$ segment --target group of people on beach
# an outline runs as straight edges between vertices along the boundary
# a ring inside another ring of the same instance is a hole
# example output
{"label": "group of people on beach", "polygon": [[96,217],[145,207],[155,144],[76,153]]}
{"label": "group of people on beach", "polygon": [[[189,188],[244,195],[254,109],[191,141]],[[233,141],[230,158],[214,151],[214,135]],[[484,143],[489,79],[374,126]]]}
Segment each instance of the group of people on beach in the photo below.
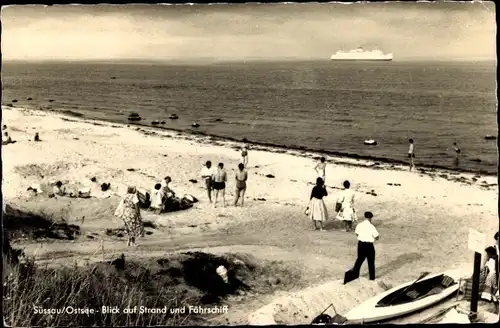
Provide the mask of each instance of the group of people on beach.
{"label": "group of people on beach", "polygon": [[[212,203],[212,194],[215,194],[214,207],[217,207],[217,203],[219,195],[220,194],[222,198],[222,203],[223,207],[226,207],[225,191],[227,180],[227,173],[224,167],[224,163],[219,163],[217,168],[212,168],[212,161],[207,161],[201,171],[201,176],[204,180],[208,198],[210,203]],[[234,206],[238,206],[238,202],[241,198],[241,206],[244,206],[244,199],[247,186],[248,174],[246,168],[248,164],[248,159],[249,147],[246,143],[241,150],[241,163],[238,164],[238,168],[235,174],[235,195]]]}
{"label": "group of people on beach", "polygon": [[[354,222],[359,221],[354,231],[358,239],[358,252],[356,261],[352,269],[347,272],[345,283],[360,276],[359,275],[360,269],[366,259],[368,263],[370,281],[375,279],[375,253],[374,242],[379,239],[379,233],[371,221],[373,217],[373,213],[368,211],[364,213],[364,217],[360,220],[359,219],[354,205],[355,193],[351,188],[351,184],[347,179],[343,183],[344,188],[338,195],[335,208],[336,218],[342,221],[346,232],[352,231]],[[310,196],[309,203],[306,209],[306,213],[313,222],[315,230],[323,231],[324,227],[324,222],[329,218],[327,208],[323,198],[328,195],[325,183],[326,179],[326,157],[321,157],[314,168],[317,176],[316,180],[316,184],[312,189]]]}
{"label": "group of people on beach", "polygon": [[[316,230],[322,231],[324,228],[323,224],[328,218],[328,211],[325,203],[323,197],[328,196],[325,183],[326,179],[326,157],[321,157],[314,169],[317,173],[316,184],[312,189],[310,196],[309,203],[306,209],[306,213],[313,222]],[[345,231],[350,232],[353,228],[353,224],[357,219],[357,214],[354,205],[355,195],[354,191],[350,189],[351,183],[347,180],[342,183],[344,188],[337,198],[335,211],[337,214],[337,218],[343,221]]]}
{"label": "group of people on beach", "polygon": [[[223,163],[219,163],[217,169],[213,169],[211,161],[207,161],[201,171],[201,175],[205,182],[208,198],[211,204],[212,202],[212,194],[215,193],[214,208],[217,207],[218,195],[221,194],[223,207],[226,207],[225,192],[227,177],[227,172],[225,171]],[[238,206],[238,202],[241,198],[241,206],[244,206],[244,199],[247,186],[248,173],[245,168],[244,163],[238,164],[238,169],[235,174],[235,195],[234,206]]]}
{"label": "group of people on beach", "polygon": [[[410,138],[409,141],[408,159],[409,161],[409,170],[412,171],[412,169],[415,169],[415,165],[414,161],[415,157],[415,149],[414,140]],[[455,154],[455,157],[454,162],[456,166],[458,166],[460,157],[461,155],[461,150],[458,145],[457,142],[454,142],[451,148],[446,149],[449,150],[453,150]]]}
{"label": "group of people on beach", "polygon": [[[128,186],[126,195],[123,197],[115,211],[114,215],[123,220],[128,237],[127,246],[137,246],[136,241],[137,238],[144,235],[144,226],[141,213],[141,206],[145,205],[156,214],[182,209],[184,203],[188,203],[186,207],[192,206],[192,203],[198,201],[192,196],[186,195],[181,199],[177,198],[175,193],[169,186],[172,180],[170,176],[166,176],[162,181],[155,184],[150,193],[138,190],[135,186]],[[212,195],[215,195],[214,206],[216,208],[219,195],[221,195],[223,207],[226,206],[225,192],[227,180],[227,172],[225,171],[223,163],[219,163],[216,169],[212,168],[212,161],[207,161],[201,171],[201,177],[204,179],[209,201],[212,203]],[[244,199],[248,174],[244,166],[248,164],[248,156],[249,148],[246,144],[241,151],[242,161],[238,166],[238,169],[235,174],[235,188],[236,193],[234,202],[234,206],[238,206],[238,203],[241,198],[241,206],[244,206]]]}
{"label": "group of people on beach", "polygon": [[144,226],[141,213],[141,206],[146,205],[158,215],[164,211],[172,210],[179,206],[179,203],[183,201],[176,198],[175,192],[171,189],[169,185],[172,180],[170,176],[166,176],[162,181],[155,184],[150,193],[138,190],[135,186],[128,186],[127,192],[120,202],[114,214],[123,221],[128,237],[128,246],[136,246],[136,239],[140,236],[144,236]]}

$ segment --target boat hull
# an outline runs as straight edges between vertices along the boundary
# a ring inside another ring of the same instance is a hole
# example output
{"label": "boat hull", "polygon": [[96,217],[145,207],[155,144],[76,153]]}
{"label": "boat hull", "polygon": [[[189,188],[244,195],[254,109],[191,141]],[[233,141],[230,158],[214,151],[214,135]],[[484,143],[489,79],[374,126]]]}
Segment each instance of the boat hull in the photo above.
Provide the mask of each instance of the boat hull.
{"label": "boat hull", "polygon": [[[349,322],[356,323],[367,323],[383,321],[410,314],[429,307],[446,299],[457,292],[460,284],[456,283],[444,289],[438,294],[427,296],[419,300],[417,300],[407,303],[389,306],[383,306],[377,307],[380,301],[388,296],[413,284],[413,282],[409,282],[391,289],[365,302],[348,312],[345,316]],[[440,273],[438,274],[431,275],[420,281],[423,282],[441,275],[445,274],[453,278],[458,283],[458,278],[446,273]]]}

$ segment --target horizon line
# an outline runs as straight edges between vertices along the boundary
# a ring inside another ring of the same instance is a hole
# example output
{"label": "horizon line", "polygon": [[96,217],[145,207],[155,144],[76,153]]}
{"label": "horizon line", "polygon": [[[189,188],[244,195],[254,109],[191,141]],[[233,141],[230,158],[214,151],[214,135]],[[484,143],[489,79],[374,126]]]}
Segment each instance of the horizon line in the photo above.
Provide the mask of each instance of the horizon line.
{"label": "horizon line", "polygon": [[[88,62],[95,62],[109,63],[113,62],[118,63],[124,63],[128,62],[133,63],[161,63],[165,64],[172,63],[215,63],[235,63],[258,62],[282,62],[286,61],[291,62],[310,62],[314,61],[335,62],[330,60],[330,58],[272,58],[250,57],[249,58],[231,59],[221,59],[207,58],[191,59],[173,58],[169,59],[143,58],[112,58],[90,59],[20,59],[2,59],[3,63],[15,62],[34,63],[69,63],[73,62],[77,63]],[[497,58],[441,58],[420,58],[410,57],[408,58],[397,58],[387,62],[496,62]]]}

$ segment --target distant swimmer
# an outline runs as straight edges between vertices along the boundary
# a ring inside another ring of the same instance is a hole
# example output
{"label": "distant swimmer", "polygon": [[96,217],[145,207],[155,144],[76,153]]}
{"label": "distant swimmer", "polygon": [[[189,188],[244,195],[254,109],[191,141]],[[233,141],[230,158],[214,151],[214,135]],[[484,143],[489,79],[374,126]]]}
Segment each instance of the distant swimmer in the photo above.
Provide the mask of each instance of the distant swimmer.
{"label": "distant swimmer", "polygon": [[320,160],[314,168],[317,173],[317,177],[321,177],[324,182],[326,181],[325,176],[326,178],[326,161],[325,157],[321,157]]}
{"label": "distant swimmer", "polygon": [[410,171],[415,168],[414,161],[415,156],[414,147],[414,141],[413,139],[409,139],[409,144],[410,142],[408,153],[409,163],[410,167],[409,169]]}

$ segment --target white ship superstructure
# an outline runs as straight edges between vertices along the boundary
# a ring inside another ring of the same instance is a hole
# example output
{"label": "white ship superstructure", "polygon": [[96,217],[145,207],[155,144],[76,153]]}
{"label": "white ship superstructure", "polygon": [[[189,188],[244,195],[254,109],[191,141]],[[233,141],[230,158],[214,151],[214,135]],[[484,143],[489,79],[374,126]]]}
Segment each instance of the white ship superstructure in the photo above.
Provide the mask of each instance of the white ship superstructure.
{"label": "white ship superstructure", "polygon": [[337,53],[331,56],[330,60],[348,60],[369,61],[390,61],[394,58],[392,53],[385,54],[380,50],[365,50],[361,47],[356,49],[348,51],[337,51]]}

